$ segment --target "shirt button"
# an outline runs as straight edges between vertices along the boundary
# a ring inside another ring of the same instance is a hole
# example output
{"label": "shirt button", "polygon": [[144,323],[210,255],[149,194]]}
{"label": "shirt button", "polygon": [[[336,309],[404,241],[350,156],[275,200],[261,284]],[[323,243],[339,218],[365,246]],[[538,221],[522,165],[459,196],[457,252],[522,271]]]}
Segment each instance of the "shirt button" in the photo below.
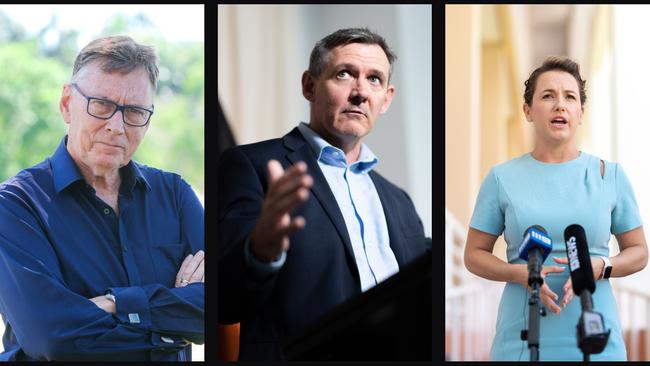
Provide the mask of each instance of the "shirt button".
{"label": "shirt button", "polygon": [[110,212],[111,211],[107,208],[103,208],[105,209],[103,211],[105,215],[108,215]]}
{"label": "shirt button", "polygon": [[122,248],[125,253],[127,250],[127,246],[126,245],[122,245]]}

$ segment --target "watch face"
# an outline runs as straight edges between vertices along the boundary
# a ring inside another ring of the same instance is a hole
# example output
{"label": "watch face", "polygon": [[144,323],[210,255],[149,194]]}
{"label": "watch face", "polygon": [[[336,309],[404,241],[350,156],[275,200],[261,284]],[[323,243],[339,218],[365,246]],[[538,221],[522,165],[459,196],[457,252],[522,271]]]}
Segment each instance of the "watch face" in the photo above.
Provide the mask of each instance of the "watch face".
{"label": "watch face", "polygon": [[612,268],[611,266],[607,266],[605,269],[604,276],[602,277],[606,278],[609,278],[611,273]]}

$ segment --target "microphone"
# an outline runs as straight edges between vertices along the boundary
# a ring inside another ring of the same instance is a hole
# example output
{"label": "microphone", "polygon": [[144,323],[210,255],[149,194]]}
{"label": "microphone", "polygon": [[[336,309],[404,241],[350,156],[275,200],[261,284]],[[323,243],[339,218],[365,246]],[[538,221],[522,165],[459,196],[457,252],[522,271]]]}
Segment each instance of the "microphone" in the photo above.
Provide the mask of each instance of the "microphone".
{"label": "microphone", "polygon": [[576,295],[580,295],[585,289],[592,293],[595,291],[595,285],[587,241],[585,232],[583,226],[574,224],[567,227],[564,232],[564,236],[566,244],[567,257],[568,257],[573,290]]}
{"label": "microphone", "polygon": [[528,347],[530,351],[530,361],[539,361],[539,345],[540,323],[540,316],[545,316],[545,310],[539,306],[539,292],[540,288],[543,283],[543,279],[540,274],[543,263],[551,251],[552,247],[552,242],[545,229],[537,224],[528,228],[524,233],[524,238],[518,252],[520,258],[528,262],[528,284],[531,288],[531,296],[528,303],[530,307],[528,325],[528,329],[521,332],[521,339],[528,342]]}
{"label": "microphone", "polygon": [[572,283],[573,290],[575,294],[580,296],[582,310],[577,327],[577,340],[578,346],[583,352],[585,361],[589,361],[589,354],[600,353],[605,348],[611,330],[605,331],[604,320],[602,314],[593,311],[593,300],[591,294],[596,290],[585,231],[583,227],[576,224],[572,224],[565,229],[564,236]]}
{"label": "microphone", "polygon": [[528,284],[530,287],[534,283],[544,284],[540,274],[542,265],[544,261],[548,256],[552,249],[552,242],[545,229],[538,225],[533,225],[524,232],[524,238],[518,252],[520,258],[528,262],[528,269],[529,275],[528,280]]}

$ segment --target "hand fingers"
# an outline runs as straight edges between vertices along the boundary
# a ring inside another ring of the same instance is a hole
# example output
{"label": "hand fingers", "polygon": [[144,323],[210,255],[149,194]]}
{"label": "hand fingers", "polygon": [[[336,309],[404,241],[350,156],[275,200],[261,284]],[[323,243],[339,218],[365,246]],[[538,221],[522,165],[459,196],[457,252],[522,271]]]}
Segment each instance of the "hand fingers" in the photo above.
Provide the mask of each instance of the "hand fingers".
{"label": "hand fingers", "polygon": [[565,267],[557,266],[544,266],[541,272],[541,275],[545,275],[549,273],[556,273],[563,272],[565,269]]}
{"label": "hand fingers", "polygon": [[540,295],[544,295],[556,301],[559,299],[559,296],[551,290],[549,286],[547,284],[543,284],[541,288],[540,289]]}
{"label": "hand fingers", "polygon": [[278,180],[275,184],[274,192],[267,195],[267,200],[278,201],[286,197],[291,195],[301,188],[308,189],[313,185],[314,181],[310,175],[305,173],[306,174],[301,174],[290,179],[284,179]]}
{"label": "hand fingers", "polygon": [[569,278],[563,286],[564,294],[563,298],[560,304],[562,307],[566,307],[570,301],[574,298],[574,291],[573,293],[571,278]]}
{"label": "hand fingers", "polygon": [[552,258],[556,263],[563,264],[568,264],[568,258],[566,257],[554,257]]}
{"label": "hand fingers", "polygon": [[300,188],[294,192],[290,195],[284,197],[276,201],[270,202],[268,204],[268,212],[275,218],[274,223],[283,215],[287,214],[291,212],[296,208],[307,201],[309,197],[309,190],[305,188]]}
{"label": "hand fingers", "polygon": [[251,248],[258,257],[264,260],[270,260],[280,254],[282,250],[288,249],[288,235],[304,227],[305,223],[303,218],[290,219],[289,213],[308,200],[309,196],[309,189],[313,184],[313,178],[307,174],[307,165],[301,160],[282,172],[279,161],[272,160],[267,163],[269,174],[269,183],[261,214],[251,235]]}
{"label": "hand fingers", "polygon": [[274,182],[281,178],[284,174],[284,169],[283,169],[281,164],[276,160],[273,159],[268,161],[267,165],[268,175],[269,185]]}
{"label": "hand fingers", "polygon": [[[279,231],[279,235],[284,236],[289,236],[295,232],[304,228],[306,224],[306,223],[305,219],[301,216],[297,216],[293,218],[288,226],[284,228]],[[283,250],[289,249],[287,248],[283,248]]]}
{"label": "hand fingers", "polygon": [[266,164],[269,172],[269,178],[267,195],[273,196],[278,187],[284,185],[285,183],[307,173],[307,166],[304,162],[300,161],[291,166],[285,170],[283,170],[281,164],[276,160],[271,160]]}
{"label": "hand fingers", "polygon": [[565,291],[565,293],[560,304],[562,307],[566,307],[570,301],[572,301],[574,297],[574,293],[571,287],[568,291]]}
{"label": "hand fingers", "polygon": [[561,309],[556,303],[559,297],[545,284],[540,288],[540,299],[545,306],[551,311],[556,314],[560,313]]}
{"label": "hand fingers", "polygon": [[189,254],[184,260],[181,264],[181,265],[178,272],[177,273],[175,283],[175,287],[180,287],[183,279],[182,274],[185,270],[187,267],[188,263],[192,260],[193,256],[192,254]]}
{"label": "hand fingers", "polygon": [[290,219],[288,214],[286,216],[289,220],[285,227],[278,230],[274,235],[272,241],[274,244],[274,248],[271,250],[276,253],[281,254],[281,252],[289,250],[289,241],[288,237],[295,232],[305,227],[306,223],[305,219],[300,216]]}
{"label": "hand fingers", "polygon": [[203,282],[204,272],[204,264],[205,260],[203,259],[202,259],[194,272],[191,276],[189,280],[189,283]]}
{"label": "hand fingers", "polygon": [[[200,249],[190,260],[184,270],[181,274],[181,288],[192,282],[192,276],[197,269],[204,258],[204,252]],[[202,272],[199,277],[202,277]]]}
{"label": "hand fingers", "polygon": [[204,260],[204,251],[200,250],[194,255],[188,255],[181,266],[177,275],[176,280],[176,287],[183,287],[190,283],[197,282],[197,277],[199,279],[203,277],[202,271],[198,273],[194,276],[195,273]]}
{"label": "hand fingers", "polygon": [[572,290],[572,281],[570,277],[568,279],[563,286],[563,290],[566,292],[570,290]]}
{"label": "hand fingers", "polygon": [[[269,218],[271,222],[277,222],[284,214],[288,213],[307,200],[309,196],[309,189],[313,184],[313,178],[306,174],[307,165],[303,162],[297,162],[295,165],[287,169],[282,177],[269,184],[263,210],[271,214]],[[269,167],[279,163],[275,160],[269,161]]]}

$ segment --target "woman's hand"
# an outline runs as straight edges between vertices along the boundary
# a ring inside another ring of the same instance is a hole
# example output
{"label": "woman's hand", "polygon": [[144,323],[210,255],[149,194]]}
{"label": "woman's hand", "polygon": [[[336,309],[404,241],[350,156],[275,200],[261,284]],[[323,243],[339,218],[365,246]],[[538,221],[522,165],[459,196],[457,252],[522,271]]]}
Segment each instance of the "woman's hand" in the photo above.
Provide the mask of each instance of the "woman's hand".
{"label": "woman's hand", "polygon": [[[552,291],[545,281],[544,283],[540,288],[539,297],[543,304],[551,311],[556,314],[560,313],[561,309],[556,302],[559,298],[557,294]],[[560,273],[564,271],[564,267],[558,266],[543,266],[540,272],[541,277],[545,278],[548,273]]]}
{"label": "woman's hand", "polygon": [[[575,296],[572,285],[571,277],[570,276],[563,286],[564,294],[560,305],[564,308]],[[602,271],[604,266],[604,262],[598,257],[590,257],[592,270],[594,278],[594,280],[598,280],[599,276]],[[556,263],[568,265],[568,257],[553,257],[553,259]]]}

